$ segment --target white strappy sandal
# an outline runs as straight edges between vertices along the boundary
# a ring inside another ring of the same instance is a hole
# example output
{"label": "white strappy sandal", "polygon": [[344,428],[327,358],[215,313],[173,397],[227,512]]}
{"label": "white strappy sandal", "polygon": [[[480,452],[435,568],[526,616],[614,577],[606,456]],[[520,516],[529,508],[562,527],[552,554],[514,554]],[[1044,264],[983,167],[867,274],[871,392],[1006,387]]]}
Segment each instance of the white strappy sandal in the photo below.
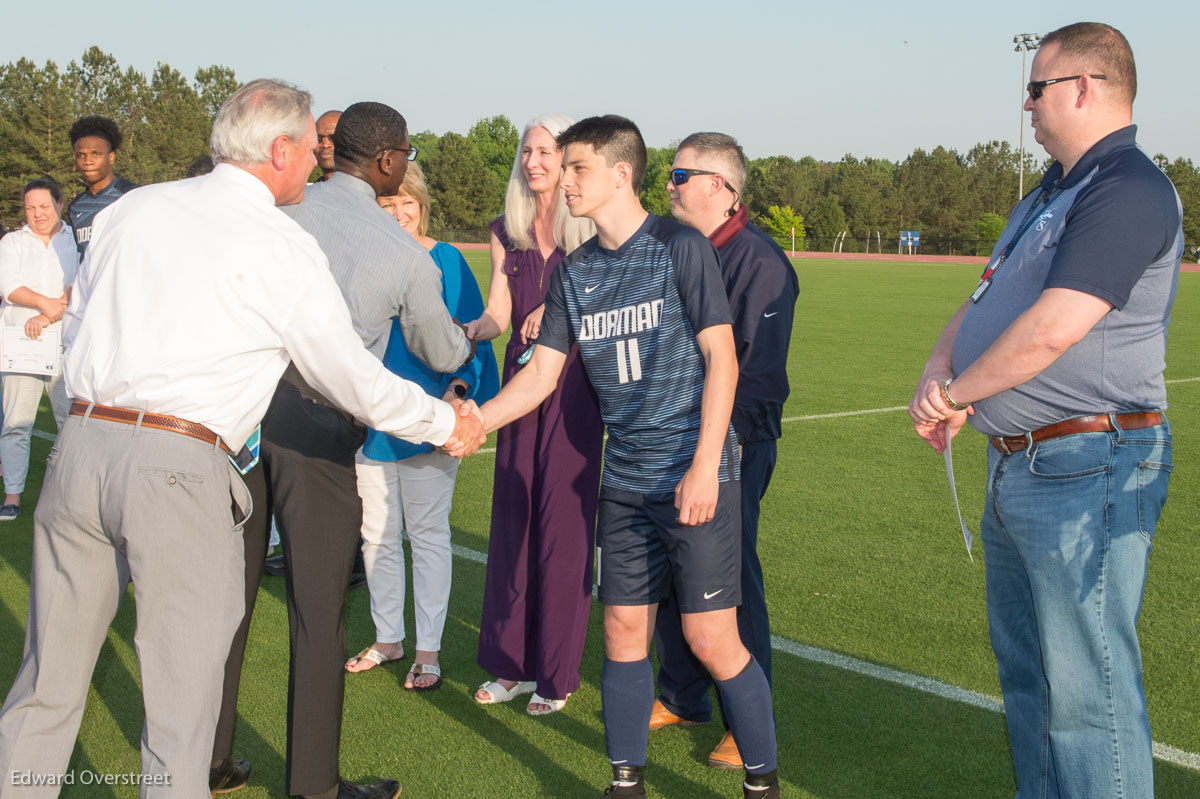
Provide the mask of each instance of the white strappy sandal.
{"label": "white strappy sandal", "polygon": [[[527,713],[532,716],[539,716],[548,715],[560,711],[565,705],[571,694],[561,699],[547,699],[542,697],[534,691],[526,710]],[[540,709],[534,711],[533,706],[539,704],[549,706],[549,710]]]}
{"label": "white strappy sandal", "polygon": [[[478,688],[474,696],[477,703],[485,705],[509,702],[520,695],[536,692],[536,682],[532,681],[517,682],[511,689],[507,689],[497,681],[487,681]],[[488,695],[488,699],[479,699],[478,694],[481,690]]]}

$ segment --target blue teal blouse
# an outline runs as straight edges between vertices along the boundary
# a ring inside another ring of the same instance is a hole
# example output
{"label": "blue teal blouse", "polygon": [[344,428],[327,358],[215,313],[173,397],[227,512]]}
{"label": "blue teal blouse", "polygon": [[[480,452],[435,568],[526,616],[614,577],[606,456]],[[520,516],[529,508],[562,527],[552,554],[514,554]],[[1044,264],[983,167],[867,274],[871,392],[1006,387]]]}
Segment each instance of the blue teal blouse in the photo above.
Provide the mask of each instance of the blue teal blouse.
{"label": "blue teal blouse", "polygon": [[[431,396],[442,398],[452,378],[458,377],[469,385],[468,396],[481,405],[496,395],[500,388],[497,363],[491,341],[479,342],[474,358],[454,373],[436,373],[409,352],[398,319],[393,319],[389,342],[382,362],[391,372],[416,383]],[[485,308],[479,286],[465,259],[457,248],[439,241],[429,253],[442,273],[442,298],[451,315],[463,323],[479,318]],[[414,444],[370,428],[362,451],[367,457],[381,461],[395,461],[434,450],[432,444]]]}

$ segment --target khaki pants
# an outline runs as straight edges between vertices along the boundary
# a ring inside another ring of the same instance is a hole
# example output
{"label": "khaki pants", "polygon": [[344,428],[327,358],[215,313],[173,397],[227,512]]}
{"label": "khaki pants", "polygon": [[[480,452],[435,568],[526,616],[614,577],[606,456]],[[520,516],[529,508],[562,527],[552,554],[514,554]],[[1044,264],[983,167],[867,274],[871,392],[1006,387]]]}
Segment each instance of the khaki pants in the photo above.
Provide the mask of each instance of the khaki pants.
{"label": "khaki pants", "polygon": [[[137,621],[135,636],[146,714],[142,737],[141,798],[207,799],[208,766],[221,695],[224,663],[243,608],[243,564],[242,523],[250,511],[249,493],[221,449],[179,434],[71,415],[51,451],[36,514],[27,630],[22,664],[0,715],[0,798],[57,796],[58,786],[22,786],[13,774],[63,775],[68,767],[96,659],[129,581],[134,581]],[[109,701],[134,702],[135,697],[119,696]],[[242,511],[235,520],[230,502]]]}

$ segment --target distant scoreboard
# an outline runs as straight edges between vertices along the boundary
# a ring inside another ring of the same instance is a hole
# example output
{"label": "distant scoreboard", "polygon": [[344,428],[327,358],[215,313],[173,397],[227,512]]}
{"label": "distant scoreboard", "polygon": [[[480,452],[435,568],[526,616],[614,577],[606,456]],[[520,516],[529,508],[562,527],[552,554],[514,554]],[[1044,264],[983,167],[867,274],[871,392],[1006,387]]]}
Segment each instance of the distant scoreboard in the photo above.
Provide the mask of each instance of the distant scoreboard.
{"label": "distant scoreboard", "polygon": [[920,246],[920,231],[906,230],[908,231],[900,231],[900,245],[912,247],[915,246]]}

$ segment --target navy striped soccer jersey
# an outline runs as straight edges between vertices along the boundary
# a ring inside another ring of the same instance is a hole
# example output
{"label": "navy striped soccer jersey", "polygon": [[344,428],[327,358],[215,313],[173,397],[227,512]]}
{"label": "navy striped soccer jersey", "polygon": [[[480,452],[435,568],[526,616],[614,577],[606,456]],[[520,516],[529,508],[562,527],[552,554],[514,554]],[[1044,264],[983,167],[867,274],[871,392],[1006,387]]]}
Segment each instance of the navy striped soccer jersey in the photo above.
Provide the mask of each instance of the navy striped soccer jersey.
{"label": "navy striped soccer jersey", "polygon": [[76,242],[77,249],[81,260],[91,239],[92,224],[95,215],[129,191],[139,186],[128,180],[115,176],[112,181],[102,190],[94,195],[89,191],[85,190],[76,196],[68,206],[68,216]]}
{"label": "navy striped soccer jersey", "polygon": [[[605,250],[594,237],[570,254],[551,278],[538,343],[566,354],[576,342],[588,376],[599,397],[601,414],[608,430],[603,477],[604,484],[636,493],[672,492],[690,467],[699,436],[705,364],[696,340],[696,331],[732,322],[716,250],[700,232],[675,222],[652,214],[618,250]],[[730,425],[722,453],[718,479],[723,482],[740,477],[735,433]]]}

